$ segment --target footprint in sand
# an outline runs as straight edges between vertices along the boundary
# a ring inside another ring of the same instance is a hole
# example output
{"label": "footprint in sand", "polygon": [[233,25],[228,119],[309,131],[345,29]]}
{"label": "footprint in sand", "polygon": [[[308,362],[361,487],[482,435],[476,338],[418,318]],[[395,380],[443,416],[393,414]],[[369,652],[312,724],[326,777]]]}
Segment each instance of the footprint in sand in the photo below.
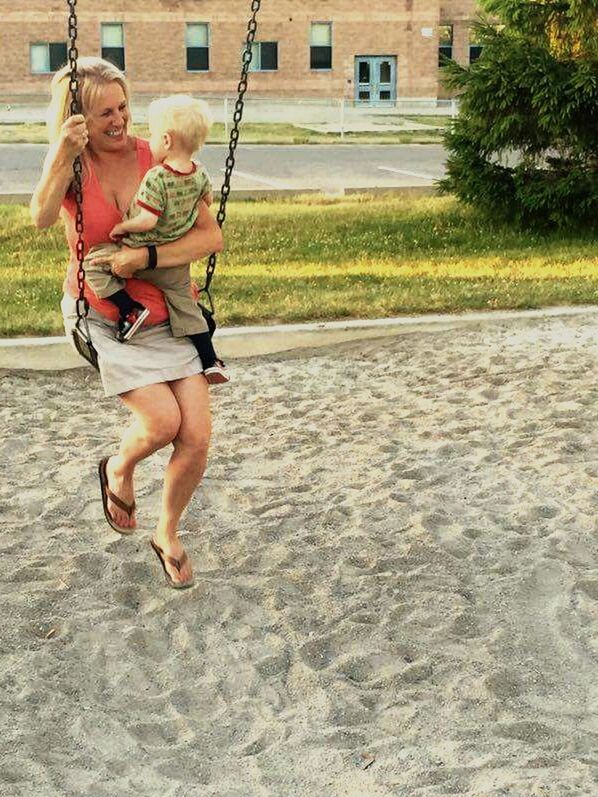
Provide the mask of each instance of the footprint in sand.
{"label": "footprint in sand", "polygon": [[574,586],[576,590],[577,589],[583,592],[590,598],[594,600],[598,600],[598,578],[595,579],[589,578],[587,579],[581,579],[577,580]]}
{"label": "footprint in sand", "polygon": [[124,609],[131,611],[136,612],[140,609],[142,602],[140,591],[137,586],[129,585],[121,587],[117,587],[112,594],[114,598],[116,616],[123,616],[119,613]]}
{"label": "footprint in sand", "polygon": [[468,527],[463,529],[463,535],[470,539],[474,540],[482,536],[484,532],[480,528],[474,527]]}
{"label": "footprint in sand", "polygon": [[364,747],[367,743],[368,739],[366,735],[360,732],[347,729],[340,728],[323,733],[322,741],[338,749],[354,749]]}
{"label": "footprint in sand", "polygon": [[520,537],[520,538],[513,540],[508,543],[508,546],[510,550],[516,553],[526,550],[530,545],[530,540],[524,537]]}
{"label": "footprint in sand", "polygon": [[69,570],[76,572],[80,579],[102,580],[113,571],[116,565],[115,560],[103,553],[87,552],[83,554],[78,554],[69,558]]}
{"label": "footprint in sand", "polygon": [[148,584],[153,583],[155,571],[149,562],[141,561],[126,561],[121,564],[121,569],[123,577],[123,582],[130,583],[135,585]]}
{"label": "footprint in sand", "polygon": [[299,654],[306,665],[312,669],[319,670],[326,668],[337,654],[333,649],[332,644],[332,640],[328,638],[320,638],[322,639],[311,640],[302,645],[299,649]]}
{"label": "footprint in sand", "polygon": [[337,672],[342,675],[350,681],[359,684],[369,681],[378,674],[375,667],[367,656],[362,657],[356,656],[351,658],[337,667]]}
{"label": "footprint in sand", "polygon": [[169,720],[165,720],[160,723],[141,723],[130,726],[130,731],[144,746],[156,748],[169,747],[176,744],[181,739],[182,733],[178,722]]}
{"label": "footprint in sand", "polygon": [[501,700],[517,697],[522,691],[522,686],[514,674],[507,670],[499,670],[486,677],[484,682],[487,690],[493,695]]}
{"label": "footprint in sand", "polygon": [[5,577],[7,582],[20,583],[25,583],[33,585],[38,583],[43,584],[49,581],[54,581],[56,577],[56,571],[51,565],[58,560],[54,558],[50,559],[46,559],[39,559],[27,565],[18,568],[9,575]]}
{"label": "footprint in sand", "polygon": [[535,744],[558,740],[562,736],[559,732],[542,723],[530,721],[518,721],[520,722],[502,723],[493,729],[493,734],[497,736]]}
{"label": "footprint in sand", "polygon": [[279,727],[277,728],[272,728],[260,733],[258,737],[246,743],[239,749],[238,754],[245,757],[258,755],[266,750],[274,744],[281,745],[290,735],[290,730]]}
{"label": "footprint in sand", "polygon": [[456,617],[452,624],[452,632],[457,636],[463,638],[473,638],[480,635],[477,618],[472,610],[465,610]]}
{"label": "footprint in sand", "polygon": [[418,468],[410,468],[400,464],[396,464],[393,468],[397,479],[420,481],[425,479],[430,473],[432,469]]}
{"label": "footprint in sand", "polygon": [[485,389],[480,391],[480,395],[489,401],[494,401],[498,399],[500,395],[499,391],[495,389]]}
{"label": "footprint in sand", "polygon": [[256,662],[255,666],[260,675],[266,678],[281,675],[286,675],[289,671],[291,659],[289,651],[285,650],[280,653],[267,656]]}

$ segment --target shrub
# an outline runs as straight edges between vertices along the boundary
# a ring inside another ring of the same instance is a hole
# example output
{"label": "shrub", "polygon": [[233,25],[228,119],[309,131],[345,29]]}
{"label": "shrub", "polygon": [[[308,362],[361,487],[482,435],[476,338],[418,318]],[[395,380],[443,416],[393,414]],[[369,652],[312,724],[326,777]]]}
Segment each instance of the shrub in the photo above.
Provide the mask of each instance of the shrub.
{"label": "shrub", "polygon": [[441,188],[498,217],[527,227],[597,225],[598,213],[598,0],[481,0],[487,15],[474,24],[476,39],[482,44],[482,56],[467,68],[450,61],[444,67],[446,84],[460,94],[460,112],[444,138],[449,152],[446,177],[440,184]]}

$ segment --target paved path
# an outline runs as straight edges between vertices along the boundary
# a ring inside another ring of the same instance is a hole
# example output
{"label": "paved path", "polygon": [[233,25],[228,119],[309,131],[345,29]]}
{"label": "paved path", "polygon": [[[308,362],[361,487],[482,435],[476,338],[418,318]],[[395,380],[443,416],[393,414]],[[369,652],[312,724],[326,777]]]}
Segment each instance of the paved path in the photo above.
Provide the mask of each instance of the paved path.
{"label": "paved path", "polygon": [[[247,145],[239,147],[233,189],[240,190],[286,189],[304,190],[314,189],[335,192],[351,188],[430,186],[444,173],[445,151],[441,145]],[[38,178],[47,146],[34,144],[0,144],[0,193],[26,193],[32,190]],[[218,186],[223,174],[226,149],[223,145],[208,145],[202,152],[202,159]]]}

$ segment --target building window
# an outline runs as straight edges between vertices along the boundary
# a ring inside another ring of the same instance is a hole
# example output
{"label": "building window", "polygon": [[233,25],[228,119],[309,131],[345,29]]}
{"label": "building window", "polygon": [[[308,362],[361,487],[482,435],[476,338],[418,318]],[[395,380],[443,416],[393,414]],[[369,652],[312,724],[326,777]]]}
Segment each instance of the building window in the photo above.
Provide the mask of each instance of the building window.
{"label": "building window", "polygon": [[186,29],[186,47],[187,71],[198,72],[209,71],[209,57],[210,37],[209,24],[205,23],[188,23]]}
{"label": "building window", "polygon": [[476,30],[471,28],[470,32],[469,55],[469,60],[470,64],[473,63],[479,59],[483,49],[481,45],[477,43],[475,38]]}
{"label": "building window", "polygon": [[51,43],[36,43],[30,45],[30,56],[31,72],[34,74],[40,74],[56,72],[67,62],[67,44],[64,42],[53,42]]}
{"label": "building window", "polygon": [[441,25],[439,28],[439,66],[443,66],[446,58],[452,59],[453,55],[453,25]]}
{"label": "building window", "polygon": [[313,70],[332,70],[332,27],[331,23],[312,23],[311,28],[310,51],[310,68]]}
{"label": "building window", "polygon": [[108,23],[101,25],[101,50],[102,58],[109,61],[123,71],[125,70],[125,58],[123,25],[119,23]]}
{"label": "building window", "polygon": [[250,71],[276,71],[278,68],[278,42],[254,42],[252,49],[252,59],[250,65]]}
{"label": "building window", "polygon": [[469,44],[469,60],[470,64],[475,62],[480,58],[483,48],[481,45],[473,44]]}

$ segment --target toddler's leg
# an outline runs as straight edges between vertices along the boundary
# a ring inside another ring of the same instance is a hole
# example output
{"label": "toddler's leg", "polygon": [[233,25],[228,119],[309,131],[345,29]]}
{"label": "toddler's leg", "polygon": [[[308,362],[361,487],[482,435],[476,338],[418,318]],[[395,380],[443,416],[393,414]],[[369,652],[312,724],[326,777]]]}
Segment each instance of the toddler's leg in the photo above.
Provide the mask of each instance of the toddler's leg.
{"label": "toddler's leg", "polygon": [[108,257],[112,255],[119,250],[119,246],[115,244],[103,244],[103,245],[92,247],[87,254],[83,264],[85,272],[85,280],[100,299],[108,298],[117,292],[123,289],[126,284],[124,280],[112,274],[110,270],[110,266],[106,263],[93,264],[91,261],[97,258]]}
{"label": "toddler's leg", "polygon": [[125,289],[121,289],[105,298],[112,303],[118,308],[120,316],[124,318],[134,310],[143,307],[140,303],[131,298]]}
{"label": "toddler's leg", "polygon": [[225,365],[217,356],[213,346],[211,337],[209,333],[205,332],[206,333],[194,334],[188,336],[193,343],[197,351],[201,361],[204,375],[209,384],[220,384],[230,381]]}
{"label": "toddler's leg", "polygon": [[121,290],[107,298],[119,308],[119,318],[117,328],[116,337],[119,342],[124,343],[130,340],[137,331],[148,316],[150,311],[142,304],[132,299],[125,290]]}
{"label": "toddler's leg", "polygon": [[100,246],[92,247],[84,260],[84,265],[86,281],[99,298],[108,300],[119,309],[119,318],[116,335],[117,339],[121,342],[127,342],[135,333],[149,314],[149,310],[144,306],[131,298],[124,288],[126,281],[112,274],[109,265],[105,263],[93,264],[92,260],[113,255],[120,247],[115,244],[105,244]]}

